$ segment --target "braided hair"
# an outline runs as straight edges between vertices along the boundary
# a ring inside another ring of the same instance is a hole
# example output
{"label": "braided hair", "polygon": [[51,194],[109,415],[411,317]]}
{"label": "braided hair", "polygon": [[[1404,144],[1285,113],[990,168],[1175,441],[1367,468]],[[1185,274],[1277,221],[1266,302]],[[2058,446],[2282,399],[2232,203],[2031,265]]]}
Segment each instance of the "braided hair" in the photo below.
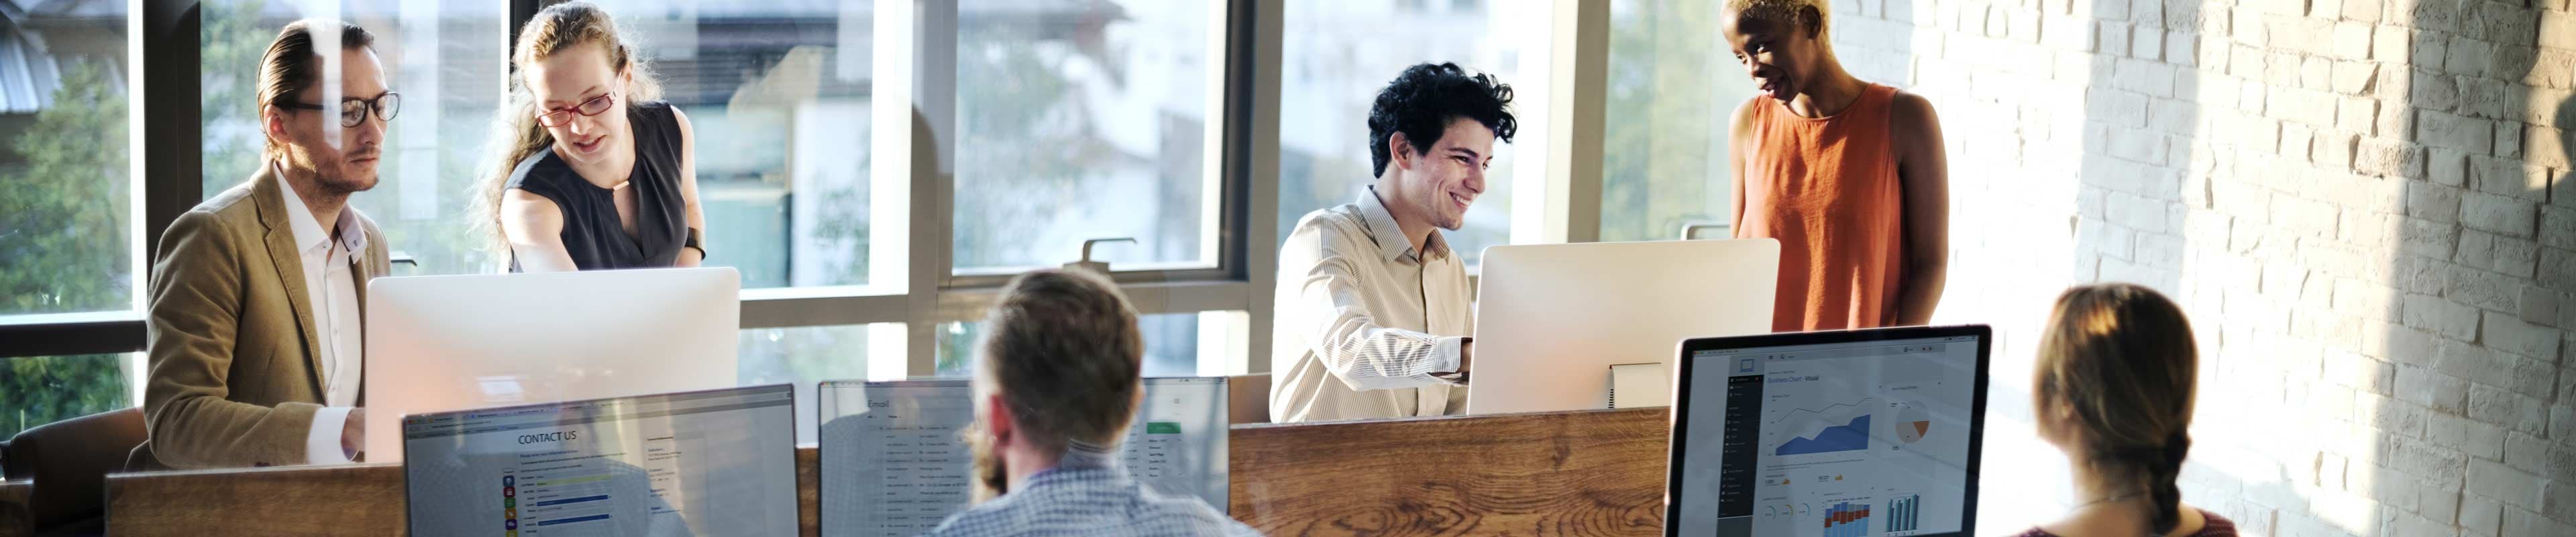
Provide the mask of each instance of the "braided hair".
{"label": "braided hair", "polygon": [[2192,442],[2188,433],[2196,394],[2197,350],[2186,318],[2178,307],[2154,290],[2133,284],[2113,283],[2078,286],[2061,295],[2043,333],[2034,380],[2034,408],[2067,416],[2061,425],[2072,429],[2077,457],[2145,490],[2155,509],[2148,530],[2157,535],[2172,531],[2180,522],[2180,495],[2176,482]]}

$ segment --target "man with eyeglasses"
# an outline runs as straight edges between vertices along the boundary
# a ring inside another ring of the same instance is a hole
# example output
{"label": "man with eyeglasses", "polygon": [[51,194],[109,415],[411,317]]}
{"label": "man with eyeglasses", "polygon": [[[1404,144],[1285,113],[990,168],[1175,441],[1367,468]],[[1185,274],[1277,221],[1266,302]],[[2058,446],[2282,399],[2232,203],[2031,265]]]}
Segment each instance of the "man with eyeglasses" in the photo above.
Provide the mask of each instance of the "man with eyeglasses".
{"label": "man with eyeglasses", "polygon": [[[390,272],[387,251],[378,226],[347,204],[350,195],[375,187],[387,123],[400,111],[399,95],[388,90],[370,33],[356,24],[307,19],[287,25],[263,54],[255,82],[264,147],[261,164],[244,182],[210,198],[176,219],[163,234],[149,280],[147,334],[149,370],[144,402],[149,436],[128,460],[130,468],[206,468],[341,463],[357,459],[363,444],[361,307],[366,280]],[[317,49],[316,43],[334,43],[335,49]]]}

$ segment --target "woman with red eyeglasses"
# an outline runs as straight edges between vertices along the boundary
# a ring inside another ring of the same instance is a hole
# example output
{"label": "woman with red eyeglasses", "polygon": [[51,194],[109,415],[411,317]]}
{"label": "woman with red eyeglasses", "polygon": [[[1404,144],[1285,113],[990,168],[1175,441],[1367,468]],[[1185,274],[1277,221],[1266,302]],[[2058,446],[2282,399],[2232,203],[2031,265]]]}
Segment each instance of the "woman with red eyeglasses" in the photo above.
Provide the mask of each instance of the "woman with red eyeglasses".
{"label": "woman with red eyeglasses", "polygon": [[493,226],[492,248],[507,257],[511,271],[537,272],[696,266],[707,256],[702,240],[704,225],[693,169],[693,136],[685,114],[656,98],[659,88],[632,47],[621,39],[609,14],[585,1],[547,7],[526,24],[512,58],[520,77],[502,116],[508,127],[480,192],[478,223]]}

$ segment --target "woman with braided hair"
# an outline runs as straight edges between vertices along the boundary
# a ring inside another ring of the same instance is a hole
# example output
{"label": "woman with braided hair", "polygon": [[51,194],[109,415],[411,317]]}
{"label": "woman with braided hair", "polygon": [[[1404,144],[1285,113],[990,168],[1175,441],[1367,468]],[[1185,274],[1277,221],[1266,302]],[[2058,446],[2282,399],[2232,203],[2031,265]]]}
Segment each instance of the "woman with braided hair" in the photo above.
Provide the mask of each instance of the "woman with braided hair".
{"label": "woman with braided hair", "polygon": [[2034,413],[2041,437],[2070,455],[2079,503],[2061,520],[2024,531],[2018,537],[2101,536],[2235,537],[2235,524],[2221,516],[2182,504],[2176,480],[2191,443],[2188,430],[2194,410],[2197,352],[2188,322],[2177,306],[2153,290],[2133,284],[2112,283],[2078,286],[2062,293],[2043,333],[2033,382]]}

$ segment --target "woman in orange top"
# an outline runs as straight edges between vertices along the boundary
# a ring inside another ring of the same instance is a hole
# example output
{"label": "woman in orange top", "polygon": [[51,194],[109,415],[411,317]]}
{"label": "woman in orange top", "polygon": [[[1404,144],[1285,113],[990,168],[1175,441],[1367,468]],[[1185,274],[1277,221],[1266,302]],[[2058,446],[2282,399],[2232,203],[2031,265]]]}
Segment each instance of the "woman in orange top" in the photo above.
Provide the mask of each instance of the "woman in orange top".
{"label": "woman in orange top", "polygon": [[1736,238],[1777,238],[1782,252],[1774,326],[1776,331],[1803,331],[1928,324],[1941,295],[1946,274],[1948,207],[1945,157],[1938,119],[1926,98],[1856,79],[1841,67],[1827,42],[1829,11],[1822,0],[1728,0],[1719,21],[1728,45],[1764,94],[1745,101],[1734,113],[1731,138],[1735,183],[1734,229]]}

